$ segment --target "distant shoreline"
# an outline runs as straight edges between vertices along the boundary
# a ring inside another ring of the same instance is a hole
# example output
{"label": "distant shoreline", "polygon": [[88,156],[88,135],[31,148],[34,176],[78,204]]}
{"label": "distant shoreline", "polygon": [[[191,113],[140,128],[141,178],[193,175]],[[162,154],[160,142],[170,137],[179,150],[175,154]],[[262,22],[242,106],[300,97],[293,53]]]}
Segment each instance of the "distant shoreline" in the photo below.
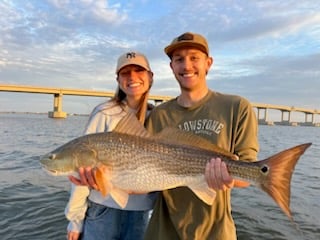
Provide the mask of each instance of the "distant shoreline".
{"label": "distant shoreline", "polygon": [[[309,127],[320,127],[320,123],[313,123],[313,124],[301,122],[278,122],[268,121],[270,122],[259,121],[258,124],[260,126],[283,126],[302,127],[300,126]],[[16,114],[23,115],[21,114],[34,115],[46,115],[47,117],[48,113],[46,112],[30,112],[8,111],[0,111],[0,115],[3,114]],[[67,112],[67,116],[73,116],[88,117],[90,114],[69,113],[68,114]]]}
{"label": "distant shoreline", "polygon": [[[26,114],[41,115],[48,115],[48,112],[28,112],[12,111],[1,111],[0,114]],[[66,115],[71,116],[89,116],[89,114],[85,114],[73,113],[69,113]]]}

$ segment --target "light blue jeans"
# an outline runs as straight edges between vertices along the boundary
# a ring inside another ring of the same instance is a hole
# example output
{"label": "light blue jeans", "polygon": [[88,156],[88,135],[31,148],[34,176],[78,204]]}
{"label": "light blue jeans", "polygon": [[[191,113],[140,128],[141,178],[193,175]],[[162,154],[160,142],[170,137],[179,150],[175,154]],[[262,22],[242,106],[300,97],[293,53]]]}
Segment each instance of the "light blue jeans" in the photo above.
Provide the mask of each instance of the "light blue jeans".
{"label": "light blue jeans", "polygon": [[89,206],[87,210],[83,228],[81,239],[84,240],[142,240],[144,235],[145,230],[147,226],[149,218],[149,211],[130,211],[111,208],[98,204],[89,201]]}

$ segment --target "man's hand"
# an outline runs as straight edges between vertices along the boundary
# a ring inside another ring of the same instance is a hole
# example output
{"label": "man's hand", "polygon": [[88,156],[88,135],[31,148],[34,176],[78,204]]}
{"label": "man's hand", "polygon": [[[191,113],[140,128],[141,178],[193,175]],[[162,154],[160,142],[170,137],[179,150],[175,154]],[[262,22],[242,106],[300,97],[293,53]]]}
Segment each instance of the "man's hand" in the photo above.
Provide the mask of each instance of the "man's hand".
{"label": "man's hand", "polygon": [[207,163],[205,171],[205,178],[207,182],[209,187],[215,190],[225,190],[233,187],[234,185],[234,181],[233,179],[228,172],[226,164],[219,158],[212,158],[210,162]]}
{"label": "man's hand", "polygon": [[78,171],[80,179],[77,178],[73,176],[68,176],[69,180],[76,185],[84,186],[88,186],[94,189],[98,190],[98,187],[95,181],[95,177],[94,179],[95,173],[95,169],[90,167],[85,167],[87,168],[80,167]]}

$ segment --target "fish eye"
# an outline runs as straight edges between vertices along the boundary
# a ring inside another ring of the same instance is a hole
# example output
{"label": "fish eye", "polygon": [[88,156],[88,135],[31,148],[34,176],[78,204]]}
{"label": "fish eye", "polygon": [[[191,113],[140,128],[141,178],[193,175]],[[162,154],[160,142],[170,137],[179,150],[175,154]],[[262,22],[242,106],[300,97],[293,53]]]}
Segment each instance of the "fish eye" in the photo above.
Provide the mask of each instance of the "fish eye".
{"label": "fish eye", "polygon": [[54,160],[56,158],[56,154],[50,154],[49,159]]}
{"label": "fish eye", "polygon": [[261,172],[266,175],[269,171],[269,167],[267,165],[263,165],[260,169]]}

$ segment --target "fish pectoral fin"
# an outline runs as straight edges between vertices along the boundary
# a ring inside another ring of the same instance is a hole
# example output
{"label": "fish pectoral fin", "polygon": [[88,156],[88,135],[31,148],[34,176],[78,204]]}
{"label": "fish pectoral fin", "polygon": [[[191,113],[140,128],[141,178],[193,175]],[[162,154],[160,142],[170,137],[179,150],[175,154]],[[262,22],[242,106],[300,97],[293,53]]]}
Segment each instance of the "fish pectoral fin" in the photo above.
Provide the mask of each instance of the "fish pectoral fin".
{"label": "fish pectoral fin", "polygon": [[202,183],[188,186],[196,196],[200,199],[205,203],[208,205],[212,205],[214,200],[216,196],[216,192],[212,189],[208,187],[207,183],[203,180]]}
{"label": "fish pectoral fin", "polygon": [[250,182],[244,181],[245,180],[235,179],[234,182],[234,187],[240,188],[244,188],[250,186]]}
{"label": "fish pectoral fin", "polygon": [[102,164],[99,164],[94,172],[95,181],[97,185],[99,190],[103,196],[105,196],[111,192],[113,187],[112,183],[111,182],[111,173],[112,173],[111,169],[106,166]]}
{"label": "fish pectoral fin", "polygon": [[98,164],[94,173],[95,180],[99,190],[103,196],[107,196],[105,195],[109,194],[114,200],[121,208],[125,208],[128,202],[129,194],[125,191],[116,187],[113,185],[111,180],[112,176],[112,168],[102,164]]}
{"label": "fish pectoral fin", "polygon": [[121,208],[125,208],[128,202],[129,195],[128,192],[125,191],[121,189],[117,188],[113,188],[111,192],[110,193],[110,194],[113,199]]}

